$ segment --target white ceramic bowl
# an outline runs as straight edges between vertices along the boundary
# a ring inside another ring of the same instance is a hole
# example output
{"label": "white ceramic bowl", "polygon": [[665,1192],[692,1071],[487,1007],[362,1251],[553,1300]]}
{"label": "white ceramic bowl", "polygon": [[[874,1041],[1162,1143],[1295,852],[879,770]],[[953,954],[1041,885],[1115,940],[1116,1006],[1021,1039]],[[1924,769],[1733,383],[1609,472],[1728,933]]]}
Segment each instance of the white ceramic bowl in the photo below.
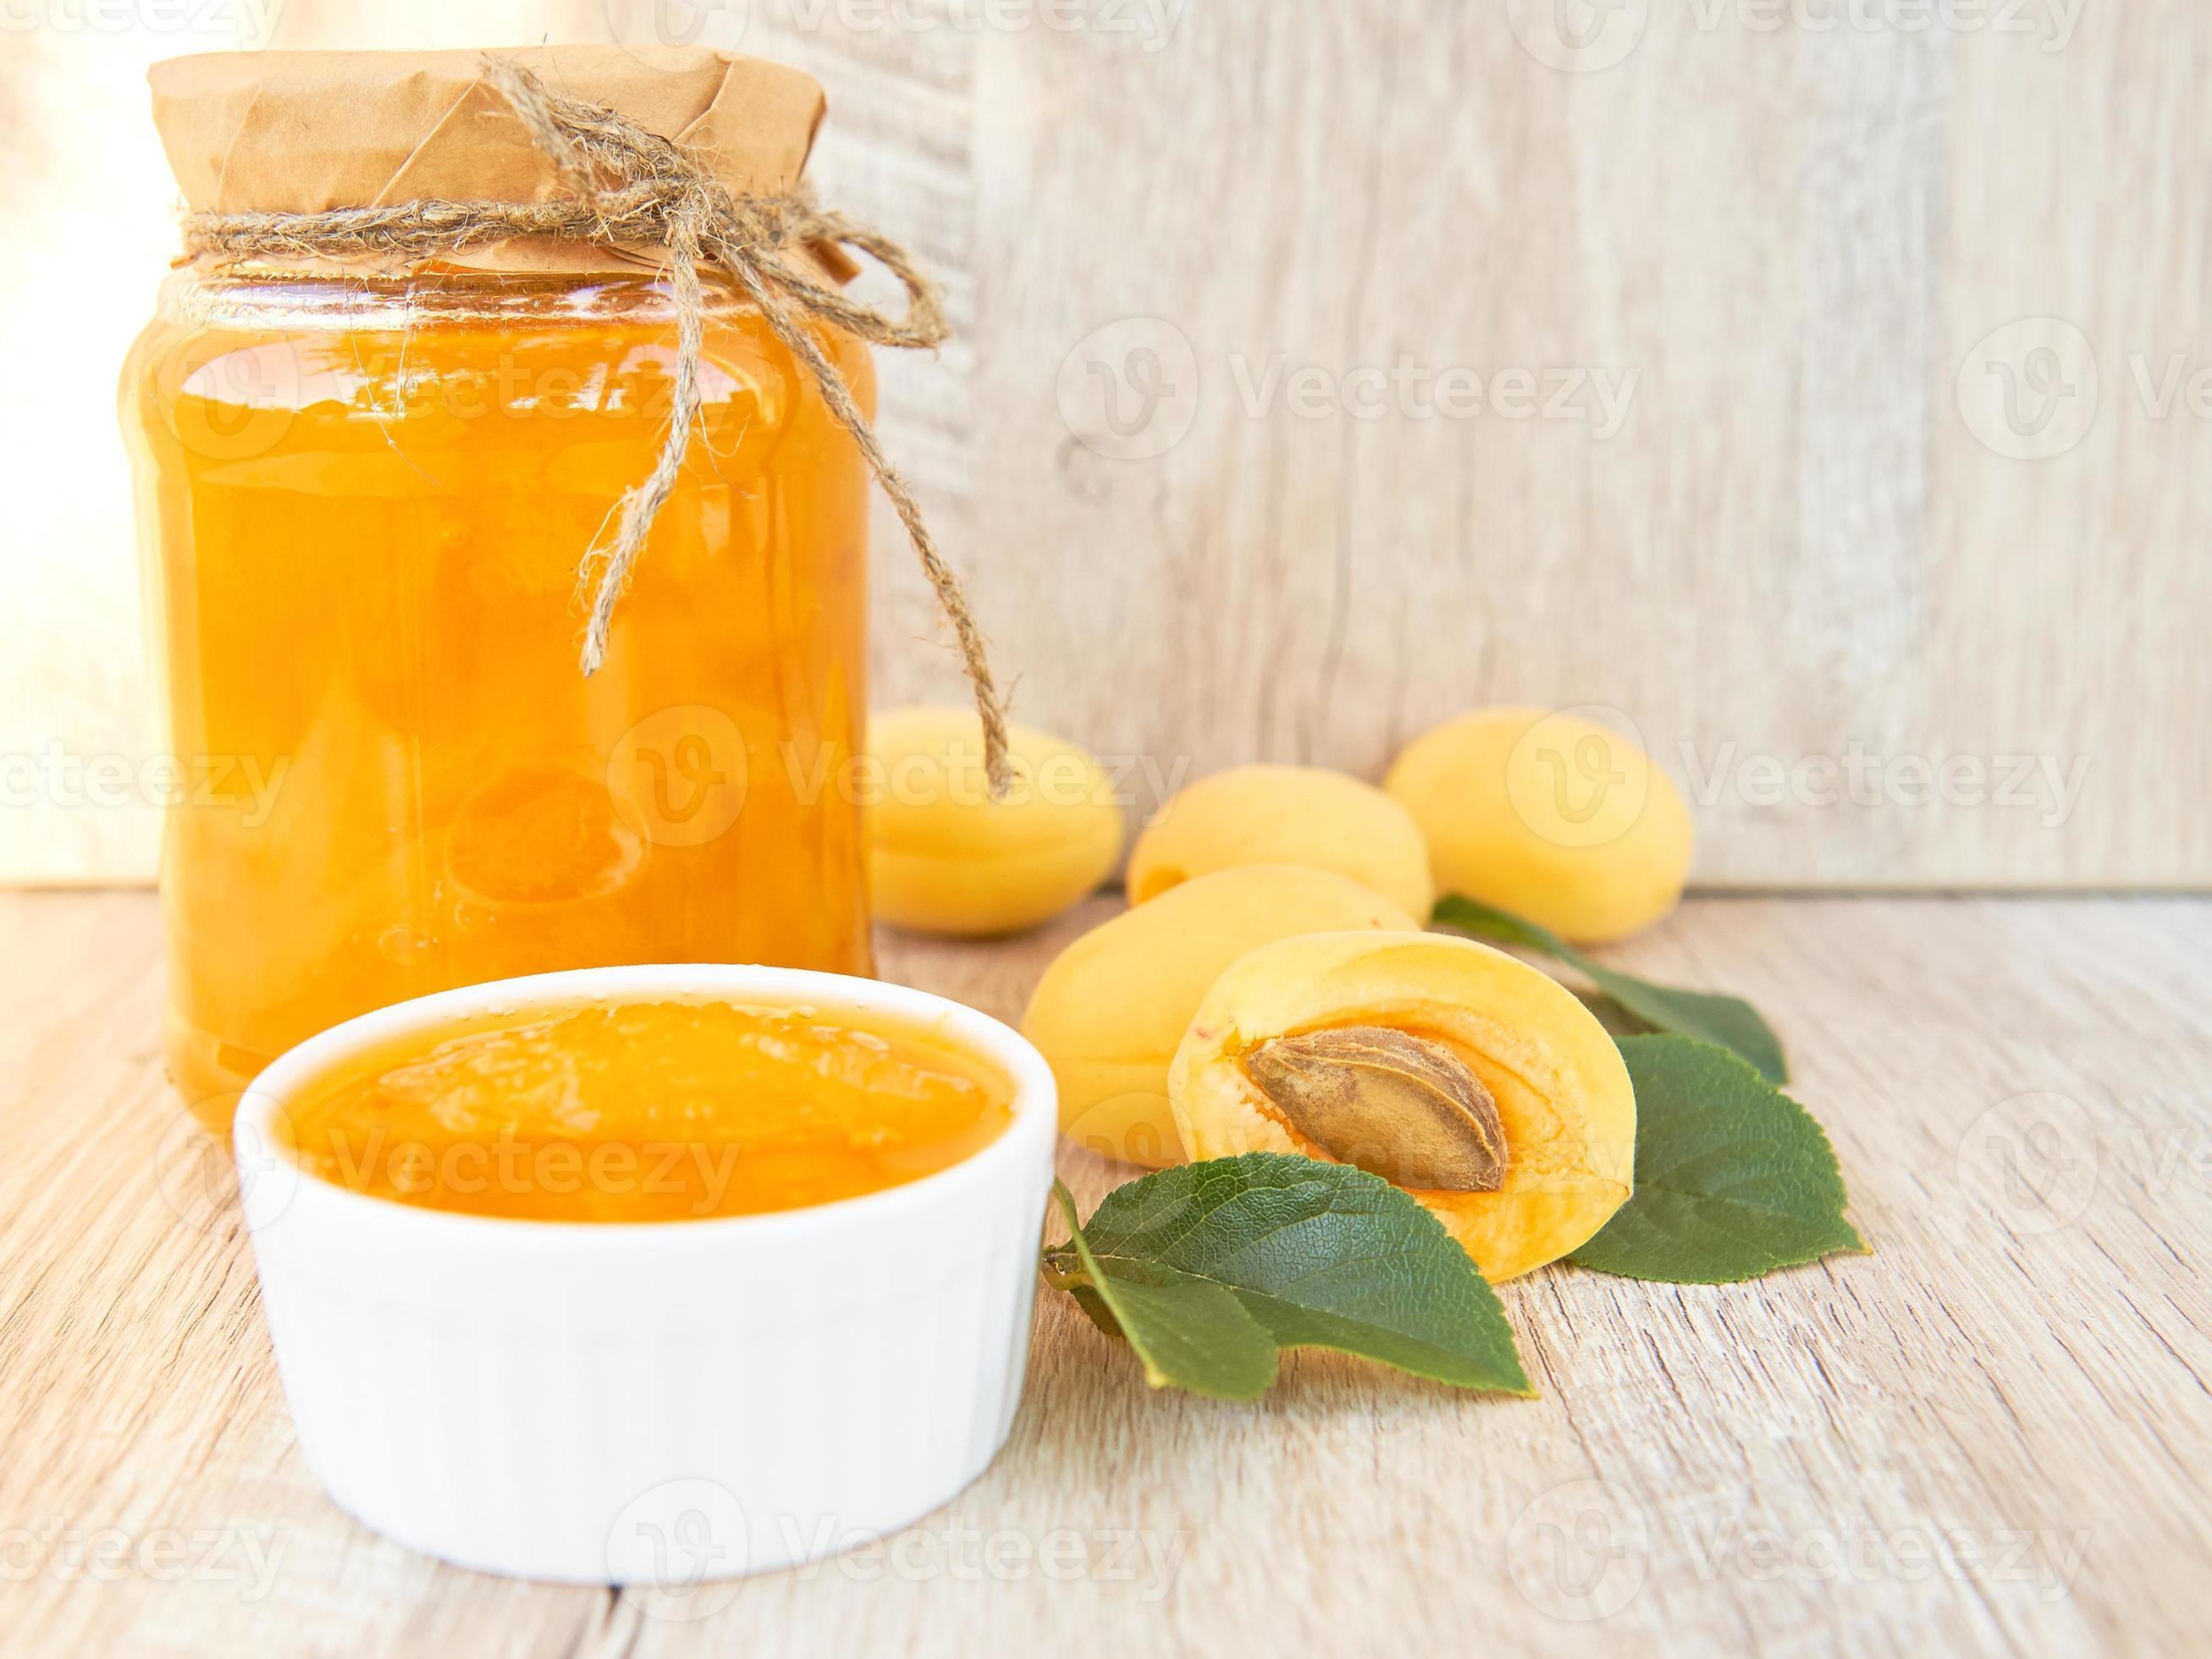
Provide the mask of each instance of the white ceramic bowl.
{"label": "white ceramic bowl", "polygon": [[[758,966],[674,965],[587,969],[513,979],[424,997],[357,1018],[315,1036],[270,1065],[240,1102],[234,1133],[242,1197],[283,1382],[308,1463],[335,1503],[377,1531],[428,1554],[489,1571],[553,1581],[686,1585],[814,1559],[909,1522],[955,1496],[985,1468],[1007,1436],[1022,1383],[1056,1121],[1055,1085],[1038,1053],[1004,1024],[947,1000],[873,981]],[[1012,1122],[963,1163],[907,1184],[815,1207],[732,1218],[617,1224],[503,1219],[432,1210],[364,1195],[303,1172],[278,1150],[279,1115],[305,1085],[366,1047],[459,1017],[584,1003],[592,999],[808,1004],[829,1017],[878,1013],[934,1029],[1000,1066],[1015,1082]]]}

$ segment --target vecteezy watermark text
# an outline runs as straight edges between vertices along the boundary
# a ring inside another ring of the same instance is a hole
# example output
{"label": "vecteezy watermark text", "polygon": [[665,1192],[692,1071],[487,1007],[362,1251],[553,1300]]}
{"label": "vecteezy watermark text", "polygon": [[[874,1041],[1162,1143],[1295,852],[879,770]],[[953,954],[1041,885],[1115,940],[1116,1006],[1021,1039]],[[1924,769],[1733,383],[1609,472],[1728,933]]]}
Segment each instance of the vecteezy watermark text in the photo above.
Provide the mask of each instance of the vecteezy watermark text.
{"label": "vecteezy watermark text", "polygon": [[241,825],[257,829],[267,821],[292,763],[289,756],[154,754],[136,756],[111,752],[82,756],[52,740],[37,751],[0,754],[0,809],[49,805],[73,811],[85,808],[113,809],[136,805],[240,812]]}
{"label": "vecteezy watermark text", "polygon": [[55,1518],[40,1525],[0,1528],[0,1582],[22,1583],[44,1576],[65,1582],[109,1583],[140,1579],[159,1583],[228,1583],[240,1585],[240,1599],[252,1603],[264,1599],[272,1587],[289,1531],[244,1527],[153,1528],[137,1531],[119,1526],[89,1526]]}
{"label": "vecteezy watermark text", "polygon": [[1693,799],[1700,807],[1712,808],[1728,796],[1753,807],[1808,806],[1989,808],[2036,811],[2041,828],[2057,829],[2069,821],[2091,769],[2090,757],[2048,754],[1947,755],[1880,754],[1855,741],[1841,755],[1742,754],[1734,741],[1706,752],[1686,741],[1679,750]]}
{"label": "vecteezy watermark text", "polygon": [[[1740,33],[1757,37],[1792,36],[1985,36],[2027,41],[2045,55],[2065,50],[2073,39],[2087,0],[1688,0],[1687,11],[1668,10],[1668,31],[1676,38]],[[1620,64],[1634,54],[1652,21],[1653,0],[1504,0],[1503,9],[1513,37],[1528,56],[1549,68],[1568,74],[1597,73]]]}
{"label": "vecteezy watermark text", "polygon": [[2090,1539],[2086,1529],[1945,1528],[1931,1524],[1884,1528],[1864,1523],[1794,1528],[1748,1525],[1734,1514],[1705,1518],[1678,1511],[1668,1516],[1698,1577],[1708,1582],[1727,1577],[1751,1582],[1913,1583],[1941,1578],[1963,1583],[2024,1588],[2048,1603],[2068,1595]]}
{"label": "vecteezy watermark text", "polygon": [[0,34],[44,30],[64,35],[112,35],[140,33],[179,40],[234,46],[251,52],[268,46],[284,0],[0,0]]}
{"label": "vecteezy watermark text", "polygon": [[1505,1540],[1508,1577],[1529,1605],[1562,1622],[1589,1623],[1609,1620],[1631,1607],[1651,1581],[1690,1575],[1706,1583],[1917,1583],[1939,1579],[1975,1586],[1984,1594],[2030,1595],[2048,1604],[2069,1595],[2091,1541],[2087,1529],[1948,1525],[1932,1519],[1885,1528],[1855,1516],[1825,1524],[1788,1526],[1757,1519],[1740,1492],[1682,1498],[1650,1510],[1625,1486],[1593,1476],[1540,1492],[1519,1513]]}
{"label": "vecteezy watermark text", "polygon": [[[1641,379],[1640,367],[1563,363],[1484,365],[1423,358],[1403,351],[1389,362],[1332,362],[1298,359],[1280,349],[1256,354],[1240,350],[1224,353],[1219,362],[1244,417],[1266,422],[1280,411],[1297,420],[1529,421],[1580,424],[1600,441],[1613,436],[1626,421]],[[1189,338],[1176,325],[1158,317],[1129,317],[1096,328],[1073,347],[1059,369],[1054,396],[1066,430],[1085,447],[1115,460],[1139,460],[1160,455],[1180,443],[1195,422],[1208,369]]]}
{"label": "vecteezy watermark text", "polygon": [[[915,754],[888,760],[871,753],[835,750],[824,744],[782,741],[776,745],[793,795],[804,805],[830,799],[866,806],[945,805],[980,807],[993,800],[981,738],[973,743],[954,742],[940,754]],[[1170,799],[1180,787],[1193,764],[1189,754],[1169,758],[1147,754],[1104,753],[1091,757],[1065,752],[1034,763],[1018,759],[1006,801],[1064,806],[1092,803],[1126,807]]]}
{"label": "vecteezy watermark text", "polygon": [[387,1189],[401,1198],[441,1194],[475,1197],[574,1196],[682,1198],[696,1215],[713,1214],[721,1203],[744,1150],[735,1142],[658,1140],[585,1142],[556,1138],[525,1138],[507,1130],[484,1139],[432,1143],[390,1134],[380,1125],[356,1141],[334,1131],[329,1146],[331,1165],[343,1184],[356,1190]]}
{"label": "vecteezy watermark text", "polygon": [[889,33],[1021,34],[1033,31],[1091,35],[1129,42],[1149,54],[1166,48],[1181,21],[1190,0],[605,0],[605,16],[617,42],[629,48],[705,46],[728,51],[742,44],[756,21],[783,33],[853,36]]}
{"label": "vecteezy watermark text", "polygon": [[1012,1583],[1031,1581],[1121,1586],[1145,1603],[1157,1603],[1170,1594],[1191,1536],[1186,1529],[976,1527],[957,1515],[888,1534],[846,1525],[834,1516],[749,1517],[733,1492],[713,1480],[692,1477],[664,1483],[634,1499],[610,1535],[610,1558],[626,1601],[653,1619],[687,1623],[708,1617],[744,1594],[737,1577],[769,1558],[793,1563],[788,1576],[798,1582]]}
{"label": "vecteezy watermark text", "polygon": [[1246,354],[1231,353],[1227,362],[1245,413],[1255,421],[1267,418],[1279,404],[1298,420],[1322,420],[1341,416],[1361,421],[1395,416],[1409,420],[1468,420],[1487,415],[1512,422],[1529,419],[1585,423],[1598,441],[1614,436],[1627,416],[1642,372],[1633,366],[1615,372],[1603,366],[1559,365],[1504,368],[1486,372],[1469,365],[1437,366],[1401,353],[1389,368],[1369,363],[1342,369],[1318,363],[1291,363],[1287,354],[1277,350],[1256,364]]}
{"label": "vecteezy watermark text", "polygon": [[867,1532],[842,1532],[831,1520],[805,1528],[787,1516],[781,1524],[789,1553],[820,1557],[793,1571],[802,1581],[828,1576],[863,1583],[890,1579],[909,1583],[944,1578],[963,1583],[1015,1583],[1035,1577],[1054,1583],[1083,1581],[1127,1583],[1145,1602],[1158,1601],[1170,1591],[1190,1540],[1188,1532],[1127,1528],[1054,1528],[1039,1534],[1009,1526],[986,1530],[953,1518],[939,1525],[911,1528],[887,1538]]}

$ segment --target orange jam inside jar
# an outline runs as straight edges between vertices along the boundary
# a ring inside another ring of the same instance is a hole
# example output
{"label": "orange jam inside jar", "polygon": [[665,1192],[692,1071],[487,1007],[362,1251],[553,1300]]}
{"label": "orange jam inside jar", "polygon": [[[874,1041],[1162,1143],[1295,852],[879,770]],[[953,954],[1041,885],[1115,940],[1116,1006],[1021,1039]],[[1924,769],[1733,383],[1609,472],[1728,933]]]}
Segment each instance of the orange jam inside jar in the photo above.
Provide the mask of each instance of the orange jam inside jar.
{"label": "orange jam inside jar", "polygon": [[306,1088],[289,1106],[284,1135],[291,1158],[314,1176],[357,1192],[419,1206],[508,1218],[608,1222],[673,1221],[783,1210],[848,1198],[902,1184],[961,1162],[997,1137],[1012,1121],[1013,1083],[988,1062],[920,1025],[820,1016],[814,1009],[667,1001],[606,1004],[471,1018],[386,1042]]}
{"label": "orange jam inside jar", "polygon": [[[211,1128],[226,1129],[236,1094],[276,1053],[354,1014],[441,988],[554,969],[650,962],[758,962],[866,975],[871,954],[859,804],[847,781],[864,719],[866,477],[857,446],[755,309],[709,289],[700,422],[617,611],[605,665],[581,675],[579,562],[655,459],[672,395],[678,325],[667,284],[649,276],[559,277],[436,269],[404,277],[179,272],[126,367],[124,392],[178,780],[161,859],[169,974],[164,1045],[174,1083]],[[865,345],[819,325],[816,337],[868,410],[873,370]]]}

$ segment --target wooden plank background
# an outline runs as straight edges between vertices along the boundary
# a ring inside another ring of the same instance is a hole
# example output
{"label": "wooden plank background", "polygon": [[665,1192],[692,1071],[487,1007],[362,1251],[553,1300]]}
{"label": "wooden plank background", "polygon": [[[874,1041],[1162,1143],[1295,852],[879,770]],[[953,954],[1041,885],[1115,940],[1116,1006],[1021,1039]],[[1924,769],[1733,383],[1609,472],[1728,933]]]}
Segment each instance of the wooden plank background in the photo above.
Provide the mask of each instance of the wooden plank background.
{"label": "wooden plank background", "polygon": [[[1523,0],[1474,7],[1412,0],[1070,0],[1057,10],[1015,0],[582,0],[253,6],[229,0],[229,37],[68,28],[59,1],[0,39],[0,125],[15,143],[0,190],[0,353],[19,370],[0,395],[9,603],[0,610],[0,756],[140,754],[148,742],[131,546],[109,407],[112,366],[149,304],[170,231],[139,76],[149,58],[230,44],[418,46],[684,33],[801,63],[829,85],[833,109],[816,169],[828,197],[903,236],[945,275],[963,337],[935,360],[887,364],[884,426],[965,571],[1025,717],[1141,764],[1136,792],[1248,757],[1320,761],[1372,775],[1425,723],[1491,699],[1592,706],[1633,726],[1692,799],[1706,884],[2148,886],[2212,883],[2212,414],[2206,329],[2212,13],[2195,0],[2028,0],[1890,10],[1759,0]],[[131,879],[149,869],[150,811],[63,799],[15,762],[0,813],[0,878]],[[886,512],[878,523],[878,702],[957,693],[926,597]],[[1432,412],[1474,378],[1485,412]]]}

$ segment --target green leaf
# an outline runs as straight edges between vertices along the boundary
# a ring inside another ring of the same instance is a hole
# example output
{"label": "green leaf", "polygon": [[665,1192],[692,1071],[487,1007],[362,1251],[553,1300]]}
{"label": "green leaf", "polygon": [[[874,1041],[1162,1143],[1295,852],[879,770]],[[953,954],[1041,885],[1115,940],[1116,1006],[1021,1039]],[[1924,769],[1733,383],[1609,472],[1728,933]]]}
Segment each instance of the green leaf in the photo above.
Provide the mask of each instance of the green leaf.
{"label": "green leaf", "polygon": [[1598,1020],[1607,1034],[1616,1037],[1649,1034],[1655,1029],[1648,1023],[1638,1018],[1610,996],[1595,990],[1576,989],[1574,994]]}
{"label": "green leaf", "polygon": [[1788,1082],[1787,1063],[1778,1036],[1752,1006],[1738,998],[1658,985],[1608,968],[1589,958],[1547,929],[1500,909],[1458,895],[1447,895],[1437,902],[1431,918],[1433,924],[1494,942],[1516,945],[1547,954],[1588,977],[1615,1007],[1630,1018],[1625,1022],[1601,1007],[1594,1009],[1610,1030],[1633,1022],[1643,1030],[1673,1032],[1716,1043],[1742,1056],[1772,1084]]}
{"label": "green leaf", "polygon": [[1838,1251],[1863,1251],[1866,1246],[1844,1215],[1847,1194],[1832,1149],[1818,1122],[1735,1054],[1679,1034],[1619,1038],[1635,1091],[1638,1116],[1635,1193],[1601,1231],[1570,1258],[1576,1265],[1620,1276],[1666,1282],[1711,1284],[1738,1281]]}
{"label": "green leaf", "polygon": [[1463,1388],[1532,1393],[1496,1294],[1437,1220],[1403,1192],[1359,1169],[1287,1154],[1256,1152],[1158,1170],[1115,1189],[1084,1224],[1064,1186],[1057,1189],[1073,1236],[1043,1256],[1048,1280],[1073,1291],[1099,1327],[1129,1340],[1152,1383],[1234,1401],[1256,1398],[1273,1382],[1279,1348],[1312,1346],[1340,1351]]}
{"label": "green leaf", "polygon": [[[1180,1385],[1221,1398],[1248,1401],[1263,1394],[1276,1378],[1277,1346],[1263,1326],[1245,1311],[1228,1288],[1212,1281],[1141,1261],[1114,1261],[1110,1268],[1100,1263],[1088,1246],[1068,1189],[1056,1182],[1055,1190],[1073,1230],[1069,1245],[1088,1281],[1079,1298],[1101,1328],[1131,1342],[1153,1387]],[[1112,1324],[1099,1320],[1099,1304],[1106,1310]]]}

